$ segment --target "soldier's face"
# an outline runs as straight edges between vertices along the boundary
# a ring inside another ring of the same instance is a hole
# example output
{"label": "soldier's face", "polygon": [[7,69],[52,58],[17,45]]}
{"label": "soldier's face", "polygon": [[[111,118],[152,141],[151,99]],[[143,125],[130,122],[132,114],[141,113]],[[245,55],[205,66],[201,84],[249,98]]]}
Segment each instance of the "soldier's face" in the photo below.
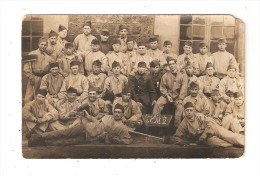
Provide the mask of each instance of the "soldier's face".
{"label": "soldier's face", "polygon": [[71,67],[71,72],[73,75],[77,75],[79,71],[79,66],[77,65]]}
{"label": "soldier's face", "polygon": [[42,42],[38,44],[39,50],[42,52],[46,51],[47,46],[47,42]]}
{"label": "soldier's face", "polygon": [[194,67],[192,66],[186,66],[186,68],[185,69],[188,76],[192,76],[194,73]]}
{"label": "soldier's face", "polygon": [[152,74],[153,73],[158,73],[160,70],[160,66],[158,64],[157,66],[153,68],[151,67]]}
{"label": "soldier's face", "polygon": [[146,47],[144,46],[139,46],[138,48],[138,52],[140,55],[144,55],[146,52]]}
{"label": "soldier's face", "polygon": [[190,54],[192,51],[192,47],[191,46],[185,45],[183,48],[185,54]]}
{"label": "soldier's face", "polygon": [[124,29],[120,30],[119,34],[120,32],[120,37],[122,38],[126,38],[127,34],[128,34],[128,30],[127,29]]}
{"label": "soldier's face", "polygon": [[74,51],[74,48],[72,47],[67,48],[65,49],[65,53],[68,55],[72,55]]}
{"label": "soldier's face", "polygon": [[93,73],[97,75],[98,74],[101,72],[101,66],[93,65],[92,69],[93,67]]}
{"label": "soldier's face", "polygon": [[152,50],[154,50],[158,48],[158,42],[156,41],[152,42],[150,42],[150,46]]}
{"label": "soldier's face", "polygon": [[51,45],[55,45],[57,42],[57,37],[55,36],[53,36],[49,38]]}
{"label": "soldier's face", "polygon": [[95,52],[99,51],[100,47],[100,45],[96,44],[91,44],[92,50],[94,52]]}
{"label": "soldier's face", "polygon": [[68,93],[67,95],[69,103],[70,102],[74,102],[76,100],[77,96],[77,94],[75,93]]}
{"label": "soldier's face", "polygon": [[186,108],[184,111],[185,115],[186,118],[191,119],[194,117],[195,111],[193,107],[188,107],[190,108]]}
{"label": "soldier's face", "polygon": [[214,103],[217,103],[219,101],[220,97],[220,95],[218,94],[213,94],[215,95],[211,95],[211,98]]}
{"label": "soldier's face", "polygon": [[112,46],[114,51],[117,52],[119,52],[120,46],[120,44],[113,44]]}
{"label": "soldier's face", "polygon": [[37,94],[36,99],[36,100],[39,104],[43,104],[45,100],[45,96],[41,95],[42,94]]}
{"label": "soldier's face", "polygon": [[137,67],[137,72],[140,74],[144,74],[146,69],[146,67],[140,66],[142,67]]}
{"label": "soldier's face", "polygon": [[121,109],[115,109],[113,115],[113,116],[116,121],[121,120],[124,114],[123,113]]}
{"label": "soldier's face", "polygon": [[177,67],[177,65],[175,61],[169,61],[169,67],[171,71],[176,71]]}
{"label": "soldier's face", "polygon": [[54,67],[50,69],[50,72],[53,76],[57,76],[59,72],[59,67]]}
{"label": "soldier's face", "polygon": [[244,102],[244,98],[242,97],[237,97],[239,98],[234,98],[234,102],[236,106],[240,106],[243,105]]}
{"label": "soldier's face", "polygon": [[208,48],[206,47],[200,47],[200,53],[203,55],[207,53],[208,52]]}
{"label": "soldier's face", "polygon": [[84,26],[83,28],[83,32],[85,35],[89,35],[91,31],[91,27],[89,26]]}
{"label": "soldier's face", "polygon": [[192,97],[196,97],[198,95],[199,89],[197,88],[190,88],[190,94]]}
{"label": "soldier's face", "polygon": [[120,73],[121,68],[119,67],[114,67],[112,70],[115,75],[119,75]]}
{"label": "soldier's face", "polygon": [[105,42],[108,41],[109,37],[108,35],[100,35],[101,39],[101,41]]}
{"label": "soldier's face", "polygon": [[96,101],[97,97],[97,92],[95,91],[90,91],[88,94],[89,100],[92,102]]}
{"label": "soldier's face", "polygon": [[66,29],[62,31],[61,31],[58,33],[60,38],[64,39],[65,38],[67,37],[67,30]]}
{"label": "soldier's face", "polygon": [[230,69],[227,71],[227,75],[231,78],[234,78],[236,73],[236,69]]}
{"label": "soldier's face", "polygon": [[225,43],[220,43],[219,42],[218,47],[220,51],[225,51],[225,50],[227,46],[227,44]]}
{"label": "soldier's face", "polygon": [[132,51],[134,47],[134,42],[133,41],[129,41],[128,43],[127,41],[127,49],[130,51]]}
{"label": "soldier's face", "polygon": [[123,94],[122,96],[122,100],[125,102],[129,102],[131,98],[131,93],[126,93],[128,94]]}
{"label": "soldier's face", "polygon": [[208,75],[211,76],[213,76],[214,72],[215,71],[213,67],[208,67],[210,68],[206,68],[208,69],[206,70]]}
{"label": "soldier's face", "polygon": [[164,45],[163,50],[165,53],[169,53],[171,49],[172,45]]}

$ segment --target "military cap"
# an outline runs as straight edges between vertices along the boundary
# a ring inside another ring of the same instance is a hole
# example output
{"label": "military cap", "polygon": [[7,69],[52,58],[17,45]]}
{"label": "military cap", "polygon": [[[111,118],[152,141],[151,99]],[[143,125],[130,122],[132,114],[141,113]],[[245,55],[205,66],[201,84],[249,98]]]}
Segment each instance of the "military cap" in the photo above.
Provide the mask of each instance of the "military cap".
{"label": "military cap", "polygon": [[156,66],[160,66],[160,62],[158,60],[154,60],[150,62],[150,66],[151,68],[155,68]]}
{"label": "military cap", "polygon": [[73,61],[70,63],[70,67],[78,65],[76,66],[80,66],[82,64],[78,61]]}
{"label": "military cap", "polygon": [[61,25],[59,25],[58,31],[61,32],[59,31],[67,30],[67,28],[65,26]]}
{"label": "military cap", "polygon": [[91,44],[96,45],[100,45],[100,41],[97,39],[93,39],[91,42]]}
{"label": "military cap", "polygon": [[157,41],[157,37],[155,36],[151,36],[149,39],[149,43],[152,42],[153,42]]}
{"label": "military cap", "polygon": [[134,41],[133,42],[135,41],[134,37],[128,36],[126,42],[126,43]]}
{"label": "military cap", "polygon": [[172,42],[167,40],[168,41],[164,41],[163,46],[170,45],[172,45]]}
{"label": "military cap", "polygon": [[211,62],[207,62],[206,67],[206,69],[212,67],[214,68],[213,64]]}
{"label": "military cap", "polygon": [[185,65],[185,69],[186,68],[190,66],[194,67],[194,64],[192,62],[188,61],[187,62]]}
{"label": "military cap", "polygon": [[236,66],[234,64],[230,64],[227,68],[227,71],[231,69],[235,69],[236,71]]}
{"label": "military cap", "polygon": [[227,42],[226,38],[223,37],[218,39],[218,43],[227,43]]}
{"label": "military cap", "polygon": [[139,61],[141,62],[138,62],[137,66],[140,67],[146,67],[146,63],[143,61]]}
{"label": "military cap", "polygon": [[139,47],[140,46],[145,46],[146,48],[146,44],[143,42],[138,42],[137,46]]}
{"label": "military cap", "polygon": [[121,42],[120,39],[116,38],[115,38],[112,43],[113,44],[120,44],[121,46]]}
{"label": "military cap", "polygon": [[125,25],[120,24],[119,27],[119,31],[123,30],[124,29],[128,30],[128,27]]}
{"label": "military cap", "polygon": [[199,87],[199,86],[197,82],[192,81],[190,84],[190,89],[200,88]]}
{"label": "military cap", "polygon": [[112,64],[112,68],[117,67],[121,67],[120,63],[116,61],[115,60]]}
{"label": "military cap", "polygon": [[41,37],[39,40],[38,44],[43,43],[41,42],[46,42],[47,43],[48,42],[46,38],[45,37]]}
{"label": "military cap", "polygon": [[176,64],[177,60],[178,59],[176,59],[171,56],[167,56],[166,59],[166,60],[169,64],[170,61],[175,61]]}
{"label": "military cap", "polygon": [[244,96],[242,92],[240,90],[239,92],[235,92],[234,94],[234,98],[244,97],[242,96]]}
{"label": "military cap", "polygon": [[89,26],[91,29],[92,24],[91,21],[87,21],[83,24],[83,28],[85,26]]}
{"label": "military cap", "polygon": [[218,95],[220,95],[219,90],[220,89],[213,89],[211,92],[211,96]]}
{"label": "military cap", "polygon": [[107,29],[102,29],[101,31],[101,35],[106,36],[110,35],[109,34],[109,30]]}
{"label": "military cap", "polygon": [[188,102],[184,104],[184,109],[191,108],[189,107],[194,107],[193,103],[192,102]]}
{"label": "military cap", "polygon": [[89,86],[88,92],[93,92],[93,91],[97,92],[97,88],[92,86],[90,88]]}
{"label": "military cap", "polygon": [[51,30],[49,33],[49,38],[55,36],[57,37],[58,35],[55,31]]}
{"label": "military cap", "polygon": [[128,95],[126,94],[131,93],[131,91],[129,87],[130,86],[125,86],[122,91],[122,95]]}
{"label": "military cap", "polygon": [[120,104],[117,103],[114,108],[114,110],[119,109],[123,112],[124,112],[124,107]]}
{"label": "military cap", "polygon": [[192,47],[193,44],[192,41],[185,41],[184,43],[184,47],[186,45]]}
{"label": "military cap", "polygon": [[204,41],[203,41],[199,43],[200,48],[204,47],[208,47],[208,44]]}
{"label": "military cap", "polygon": [[59,67],[59,63],[57,62],[53,62],[49,64],[50,68]]}
{"label": "military cap", "polygon": [[73,47],[73,43],[68,42],[66,43],[65,44],[65,48],[67,49]]}
{"label": "military cap", "polygon": [[92,65],[99,66],[103,65],[102,64],[100,60],[96,60],[94,61],[93,61]]}
{"label": "military cap", "polygon": [[77,91],[74,87],[70,87],[67,89],[67,93],[76,93],[77,95]]}
{"label": "military cap", "polygon": [[47,90],[45,89],[39,89],[37,93],[38,94],[45,96],[47,95]]}

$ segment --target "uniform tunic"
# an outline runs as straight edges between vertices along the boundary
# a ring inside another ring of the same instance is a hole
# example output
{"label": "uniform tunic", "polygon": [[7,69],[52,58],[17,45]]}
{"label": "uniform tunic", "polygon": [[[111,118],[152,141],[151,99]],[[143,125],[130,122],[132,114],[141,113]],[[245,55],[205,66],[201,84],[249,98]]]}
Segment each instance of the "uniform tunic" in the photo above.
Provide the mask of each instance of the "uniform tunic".
{"label": "uniform tunic", "polygon": [[70,63],[73,61],[78,61],[82,64],[79,67],[79,73],[84,74],[83,64],[82,57],[79,55],[75,53],[74,53],[71,55],[67,55],[63,53],[58,59],[57,61],[58,61],[60,68],[60,73],[65,77],[67,77],[71,72],[70,67]]}
{"label": "uniform tunic", "polygon": [[96,39],[96,37],[90,34],[87,36],[84,34],[80,34],[74,39],[74,43],[73,43],[76,50],[79,50],[80,52],[91,51],[91,43],[93,39]]}
{"label": "uniform tunic", "polygon": [[[52,106],[49,104],[47,100],[42,104],[39,103],[35,100],[33,100],[25,105],[23,108],[22,113],[23,118],[25,119],[26,125],[30,132],[33,128],[39,129],[41,132],[45,132],[48,127],[51,123],[50,121],[54,121],[58,119],[59,115],[57,110]],[[44,122],[38,124],[34,122],[38,119],[44,119],[48,121]]]}
{"label": "uniform tunic", "polygon": [[152,50],[152,49],[147,50],[147,54],[152,58],[154,59],[152,60],[156,60],[159,61],[161,67],[162,66],[167,64],[166,58],[164,56],[163,52],[157,48],[156,50]]}
{"label": "uniform tunic", "polygon": [[48,38],[48,45],[46,51],[52,58],[55,62],[62,54],[63,48],[62,46],[57,44],[57,43],[54,45],[53,46]]}
{"label": "uniform tunic", "polygon": [[43,77],[41,81],[40,89],[47,89],[48,93],[50,96],[54,95],[58,95],[58,93],[59,93],[63,83],[64,79],[64,78],[61,74],[57,74],[57,76],[54,76],[50,73],[44,76]]}
{"label": "uniform tunic", "polygon": [[96,88],[97,91],[100,95],[101,91],[102,93],[104,89],[105,80],[107,77],[107,75],[103,73],[98,73],[100,74],[96,75],[92,73],[87,77],[87,78],[89,85],[89,87],[93,87]]}
{"label": "uniform tunic", "polygon": [[219,91],[221,96],[227,96],[225,95],[229,92],[233,93],[241,91],[242,92],[244,92],[244,88],[243,81],[241,78],[231,78],[227,76],[225,77],[220,81],[219,86]]}
{"label": "uniform tunic", "polygon": [[215,63],[213,61],[213,56],[209,53],[207,53],[203,55],[201,53],[197,53],[196,55],[195,53],[196,63],[198,64],[200,72],[200,74],[206,74],[206,66],[208,62],[213,63],[211,64]]}
{"label": "uniform tunic", "polygon": [[82,55],[84,61],[84,65],[85,73],[86,71],[87,75],[90,75],[91,74],[93,70],[92,67],[93,67],[92,65],[95,60],[99,60],[102,64],[101,67],[101,71],[103,72],[107,72],[108,70],[108,66],[107,59],[105,55],[105,54],[100,51],[95,52],[91,51],[86,51],[88,52],[84,52]]}
{"label": "uniform tunic", "polygon": [[56,42],[57,48],[59,48],[63,50],[65,49],[65,44],[69,42],[68,41],[64,39],[63,39],[58,36],[57,39],[57,44]]}
{"label": "uniform tunic", "polygon": [[[38,49],[29,53],[29,55],[37,55],[37,59],[34,61],[25,63],[24,66],[24,73],[29,80],[28,80],[25,97],[25,103],[32,101],[34,96],[34,91],[37,93],[41,83],[41,78],[49,72],[49,66],[50,62],[53,62],[52,57],[47,54],[44,51],[43,53]],[[33,85],[31,85],[30,80],[32,80],[36,83]]]}
{"label": "uniform tunic", "polygon": [[92,102],[88,99],[85,100],[81,103],[83,107],[84,106],[87,105],[89,108],[89,115],[93,116],[94,118],[98,119],[102,118],[105,114],[108,114],[108,110],[106,106],[106,104],[104,100],[100,98],[98,98],[93,102]]}
{"label": "uniform tunic", "polygon": [[124,89],[125,85],[126,87],[128,83],[128,81],[127,77],[121,74],[118,76],[112,75],[106,78],[105,80],[104,89],[104,93],[106,90],[111,91],[116,95],[117,94],[121,94],[123,89]]}
{"label": "uniform tunic", "polygon": [[200,94],[199,94],[195,97],[190,96],[192,95],[187,96],[183,101],[183,105],[184,105],[188,102],[192,102],[194,106],[196,111],[205,115],[211,114],[210,113],[211,111],[210,106],[208,101],[209,101],[204,95]]}
{"label": "uniform tunic", "polygon": [[220,79],[216,77],[212,76],[204,75],[206,76],[200,76],[199,79],[202,84],[203,87],[202,88],[203,93],[207,95],[209,95],[210,94],[212,90],[217,89],[219,86]]}
{"label": "uniform tunic", "polygon": [[222,74],[227,74],[227,69],[229,65],[234,65],[237,69],[237,73],[239,69],[238,68],[238,64],[234,56],[230,53],[226,51],[222,52],[218,51],[212,54],[214,63],[215,71]]}
{"label": "uniform tunic", "polygon": [[[240,124],[241,124],[241,128],[240,131],[244,131],[244,127],[245,119],[245,113],[244,104],[243,104],[240,106],[236,106],[234,102],[234,101],[229,104],[228,105],[226,110],[224,120],[225,118],[227,122],[228,121],[233,118],[237,119]],[[231,117],[229,118],[228,116],[230,115]]]}
{"label": "uniform tunic", "polygon": [[117,53],[113,51],[114,52],[109,53],[106,55],[109,68],[109,70],[112,70],[112,65],[114,61],[120,62],[119,63],[121,67],[121,70],[122,74],[126,75],[130,73],[127,73],[129,62],[126,55],[124,53],[120,52]]}
{"label": "uniform tunic", "polygon": [[133,72],[137,71],[138,63],[142,61],[146,63],[147,68],[150,68],[150,62],[152,62],[153,58],[152,59],[149,55],[145,54],[143,55],[137,54],[136,56],[132,57],[130,63],[131,61],[131,69]]}
{"label": "uniform tunic", "polygon": [[87,78],[84,75],[80,74],[75,75],[71,74],[68,75],[70,76],[68,76],[64,79],[63,84],[60,91],[59,95],[58,95],[60,99],[62,99],[66,97],[67,91],[71,86],[77,90],[77,94],[80,95],[80,102],[84,100],[87,96],[88,94],[88,90],[89,86]]}
{"label": "uniform tunic", "polygon": [[[180,55],[179,55],[177,59],[177,66],[179,70],[183,69],[185,66],[187,62],[188,61],[189,61],[193,64],[195,65],[196,63],[197,65],[196,60],[196,56],[195,54],[191,54],[187,55],[184,53]],[[188,57],[188,59],[186,62],[185,58]]]}

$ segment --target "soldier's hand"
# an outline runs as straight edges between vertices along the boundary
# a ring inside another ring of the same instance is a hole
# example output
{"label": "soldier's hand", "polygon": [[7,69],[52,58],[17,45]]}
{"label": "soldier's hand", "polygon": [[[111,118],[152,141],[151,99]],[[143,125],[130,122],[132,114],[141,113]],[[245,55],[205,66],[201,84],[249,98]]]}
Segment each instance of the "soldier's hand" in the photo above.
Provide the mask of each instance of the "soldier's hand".
{"label": "soldier's hand", "polygon": [[73,111],[69,113],[70,118],[71,117],[75,117],[76,116],[76,112],[74,111]]}
{"label": "soldier's hand", "polygon": [[178,105],[183,103],[183,101],[181,100],[177,100],[176,104]]}
{"label": "soldier's hand", "polygon": [[153,106],[156,104],[156,100],[155,99],[152,103],[152,107]]}
{"label": "soldier's hand", "polygon": [[167,97],[168,102],[173,103],[173,101],[172,97],[168,96]]}

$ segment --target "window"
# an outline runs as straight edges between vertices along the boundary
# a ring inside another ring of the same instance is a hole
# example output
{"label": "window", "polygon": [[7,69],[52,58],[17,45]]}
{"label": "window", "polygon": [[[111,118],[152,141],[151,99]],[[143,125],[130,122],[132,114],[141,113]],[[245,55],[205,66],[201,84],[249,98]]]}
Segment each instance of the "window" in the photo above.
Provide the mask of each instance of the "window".
{"label": "window", "polygon": [[218,50],[217,45],[218,38],[222,37],[226,37],[228,43],[227,47],[227,51],[233,54],[235,54],[235,19],[233,16],[227,15],[212,15],[208,16],[200,15],[181,15],[180,18],[180,41],[179,54],[183,53],[183,45],[185,41],[190,40],[193,42],[193,53],[198,53],[199,51],[199,43],[202,41],[206,41],[209,45],[209,50],[212,54]]}
{"label": "window", "polygon": [[40,17],[33,15],[26,15],[24,21],[23,19],[22,28],[22,51],[23,53],[27,53],[38,48],[38,42],[39,38],[43,35],[43,19]]}

